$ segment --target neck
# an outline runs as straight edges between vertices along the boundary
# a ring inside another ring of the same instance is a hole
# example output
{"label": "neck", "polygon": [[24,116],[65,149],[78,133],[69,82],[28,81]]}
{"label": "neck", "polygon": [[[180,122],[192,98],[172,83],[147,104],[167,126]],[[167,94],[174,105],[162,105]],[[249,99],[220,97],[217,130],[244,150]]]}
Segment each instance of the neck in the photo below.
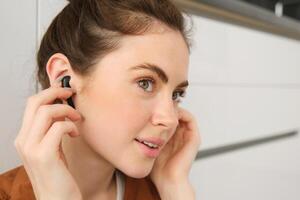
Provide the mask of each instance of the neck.
{"label": "neck", "polygon": [[85,142],[81,135],[73,138],[68,135],[64,135],[62,141],[62,148],[65,155],[69,170],[79,187],[83,197],[83,199],[92,199],[102,197],[111,197],[106,199],[115,199],[116,192],[116,188],[115,169],[110,163],[98,154],[91,149]]}

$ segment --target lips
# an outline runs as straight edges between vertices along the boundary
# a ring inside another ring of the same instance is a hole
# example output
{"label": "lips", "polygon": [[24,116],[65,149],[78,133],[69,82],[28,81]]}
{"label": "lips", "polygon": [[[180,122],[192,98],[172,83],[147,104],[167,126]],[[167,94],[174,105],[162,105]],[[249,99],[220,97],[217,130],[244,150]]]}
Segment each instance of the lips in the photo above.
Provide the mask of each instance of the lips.
{"label": "lips", "polygon": [[[162,141],[164,140],[160,140],[156,138],[154,140],[153,138],[151,139],[147,138],[147,139],[136,138],[135,140],[138,148],[141,153],[145,156],[152,159],[158,157],[160,153],[161,149],[161,147],[157,145],[161,145],[163,144]],[[149,142],[145,142],[147,141],[151,141],[154,143]],[[142,141],[139,141],[140,140]],[[144,140],[146,141],[143,141]]]}
{"label": "lips", "polygon": [[162,139],[153,137],[148,137],[150,138],[137,138],[135,139],[139,142],[144,142],[151,143],[158,146],[159,147],[160,147],[166,142]]}

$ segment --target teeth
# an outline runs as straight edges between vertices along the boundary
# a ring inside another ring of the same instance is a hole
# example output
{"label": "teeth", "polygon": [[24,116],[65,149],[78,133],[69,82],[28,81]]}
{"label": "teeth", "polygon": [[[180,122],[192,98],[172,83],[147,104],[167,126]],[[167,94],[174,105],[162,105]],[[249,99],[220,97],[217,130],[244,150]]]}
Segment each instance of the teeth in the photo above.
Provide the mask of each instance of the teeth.
{"label": "teeth", "polygon": [[147,141],[142,141],[142,143],[147,144],[145,145],[149,146],[153,148],[157,148],[159,146],[151,143],[145,142]]}

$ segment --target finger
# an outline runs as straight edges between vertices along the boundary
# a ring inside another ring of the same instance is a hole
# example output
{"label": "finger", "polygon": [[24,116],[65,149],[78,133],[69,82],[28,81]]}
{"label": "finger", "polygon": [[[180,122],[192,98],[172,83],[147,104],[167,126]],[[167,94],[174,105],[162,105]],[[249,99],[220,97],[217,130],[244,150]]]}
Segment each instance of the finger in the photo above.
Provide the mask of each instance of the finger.
{"label": "finger", "polygon": [[21,128],[18,136],[16,139],[20,141],[21,143],[25,141],[23,140],[26,139],[28,131],[29,130],[31,126],[36,112],[39,107],[44,104],[50,104],[55,101],[55,99],[59,98],[62,99],[66,99],[70,97],[73,93],[74,90],[70,89],[60,88],[55,87],[51,87],[49,88],[44,90],[39,93],[28,98],[26,106],[23,117]]}
{"label": "finger", "polygon": [[191,113],[186,110],[182,108],[179,113],[179,117],[182,124],[184,128],[183,135],[183,139],[184,143],[179,153],[181,156],[184,162],[188,164],[186,166],[188,170],[196,156],[199,149],[199,147],[201,143],[201,139],[198,128],[197,124],[196,119]]}
{"label": "finger", "polygon": [[44,148],[45,149],[44,152],[46,152],[50,155],[55,155],[52,153],[56,153],[59,152],[60,142],[61,144],[62,136],[65,134],[71,133],[74,135],[79,135],[79,132],[77,128],[73,122],[71,121],[59,121],[54,123],[53,123],[49,130],[46,134],[45,136],[40,143],[40,148]]}
{"label": "finger", "polygon": [[182,128],[181,130],[183,138],[182,139],[184,142],[177,152],[178,158],[180,158],[180,164],[181,162],[183,167],[184,165],[185,170],[189,170],[192,164],[196,157],[197,153],[198,152],[200,143],[199,142],[197,136],[199,134],[198,132],[188,131],[187,128]]}
{"label": "finger", "polygon": [[65,77],[62,76],[58,78],[53,82],[54,83],[50,85],[52,86],[57,87],[62,87],[62,83],[61,80]]}
{"label": "finger", "polygon": [[180,109],[179,112],[179,120],[186,124],[186,125],[189,130],[193,130],[197,129],[197,127],[195,123],[189,123],[195,121],[196,121],[195,117],[188,111],[182,108],[178,108]]}
{"label": "finger", "polygon": [[59,118],[61,122],[61,119],[67,118],[74,121],[79,120],[81,117],[79,113],[75,109],[68,105],[62,104],[56,104],[54,105],[44,105],[39,108],[36,115],[34,119],[35,123],[33,124],[29,134],[28,137],[28,143],[35,144],[40,143],[40,142],[45,135],[48,130],[54,122],[58,120]]}
{"label": "finger", "polygon": [[186,130],[185,131],[184,138],[185,142],[191,141],[197,143],[201,143],[201,138],[199,132],[199,130],[196,119],[190,112],[182,108],[180,108],[179,117],[179,119],[182,123]]}
{"label": "finger", "polygon": [[184,142],[184,137],[183,133],[185,129],[184,124],[183,126],[181,122],[180,122],[176,130],[174,137],[175,137],[174,140],[174,150],[176,151],[181,148],[185,141]]}

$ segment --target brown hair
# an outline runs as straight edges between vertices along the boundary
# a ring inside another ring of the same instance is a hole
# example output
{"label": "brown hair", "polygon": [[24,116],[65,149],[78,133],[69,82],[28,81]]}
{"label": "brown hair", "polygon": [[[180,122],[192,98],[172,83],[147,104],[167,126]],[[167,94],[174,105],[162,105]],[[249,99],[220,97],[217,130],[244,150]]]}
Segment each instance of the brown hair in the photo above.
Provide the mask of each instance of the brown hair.
{"label": "brown hair", "polygon": [[[39,49],[37,53],[37,80],[41,85],[42,89],[46,89],[50,86],[49,79],[46,70],[46,65],[50,57],[56,53],[62,53],[68,58],[73,70],[81,75],[89,75],[93,70],[93,65],[97,63],[100,59],[110,52],[117,49],[122,35],[136,35],[145,33],[152,26],[154,19],[181,33],[190,51],[191,43],[191,38],[188,37],[190,33],[191,29],[187,30],[183,14],[190,15],[182,9],[182,12],[177,9],[175,5],[168,0],[68,0],[70,3],[66,5],[58,15],[54,18],[43,37],[41,41]],[[36,93],[39,87],[36,84]]]}

